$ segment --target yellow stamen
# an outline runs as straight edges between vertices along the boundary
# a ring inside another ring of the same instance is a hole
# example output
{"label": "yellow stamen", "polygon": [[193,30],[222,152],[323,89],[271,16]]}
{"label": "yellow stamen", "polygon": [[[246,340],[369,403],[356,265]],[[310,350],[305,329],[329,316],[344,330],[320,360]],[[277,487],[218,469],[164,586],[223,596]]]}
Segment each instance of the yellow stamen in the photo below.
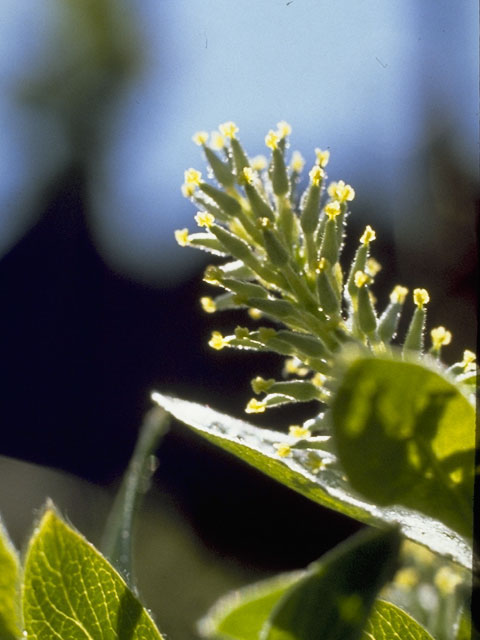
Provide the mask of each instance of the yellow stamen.
{"label": "yellow stamen", "polygon": [[251,166],[254,171],[260,171],[266,168],[267,166],[267,160],[265,156],[263,155],[256,155],[250,162]]}
{"label": "yellow stamen", "polygon": [[225,147],[226,142],[224,136],[223,136],[217,131],[213,131],[211,134],[210,141],[210,145],[213,149],[218,150],[220,150]]}
{"label": "yellow stamen", "polygon": [[188,238],[189,234],[187,228],[184,228],[180,230],[175,230],[175,238],[178,244],[182,247],[184,247],[188,245]]}
{"label": "yellow stamen", "polygon": [[276,450],[277,455],[282,458],[288,457],[291,456],[291,446],[286,443],[276,443],[275,442],[274,447]]}
{"label": "yellow stamen", "polygon": [[316,147],[315,151],[317,164],[322,168],[326,167],[329,161],[330,157],[330,152],[327,150],[322,150]]}
{"label": "yellow stamen", "polygon": [[235,123],[231,121],[229,121],[219,125],[219,127],[220,133],[225,137],[230,139],[235,137],[235,135],[238,131],[239,130]]}
{"label": "yellow stamen", "polygon": [[447,330],[442,325],[431,330],[430,334],[432,342],[432,346],[435,351],[437,351],[443,346],[450,344],[452,337],[451,332]]}
{"label": "yellow stamen", "polygon": [[190,184],[198,186],[200,184],[201,180],[201,172],[193,168],[190,168],[184,172],[184,181],[186,185],[190,185]]}
{"label": "yellow stamen", "polygon": [[316,186],[319,186],[323,179],[325,174],[324,170],[323,170],[320,166],[316,165],[310,170],[309,175],[312,184]]}
{"label": "yellow stamen", "polygon": [[246,414],[247,413],[264,413],[266,409],[266,404],[254,398],[252,398],[248,403],[245,409]]}
{"label": "yellow stamen", "polygon": [[375,240],[376,236],[376,234],[372,227],[369,225],[367,225],[363,234],[360,239],[360,242],[365,245],[369,244],[371,241]]}
{"label": "yellow stamen", "polygon": [[325,213],[329,218],[330,220],[334,220],[341,212],[341,207],[339,202],[335,200],[332,201],[327,203],[324,208]]}
{"label": "yellow stamen", "polygon": [[277,132],[279,136],[281,139],[286,137],[291,134],[292,129],[290,125],[285,121],[281,121],[277,123]]}
{"label": "yellow stamen", "polygon": [[244,167],[242,171],[243,177],[248,184],[253,184],[255,176],[254,172],[251,167]]}
{"label": "yellow stamen", "polygon": [[208,228],[214,224],[215,220],[214,216],[208,212],[198,211],[194,218],[196,222],[197,222],[198,226]]}
{"label": "yellow stamen", "polygon": [[217,331],[213,331],[211,337],[210,341],[208,342],[209,346],[213,348],[213,349],[220,350],[224,348],[228,343],[225,340],[221,333]]}
{"label": "yellow stamen", "polygon": [[290,426],[289,427],[289,435],[294,438],[299,439],[307,438],[311,436],[311,432],[309,429],[302,427],[298,425],[292,425]]}
{"label": "yellow stamen", "polygon": [[266,136],[265,139],[265,143],[267,147],[273,150],[277,149],[279,140],[280,140],[280,137],[278,133],[272,130],[270,130]]}
{"label": "yellow stamen", "polygon": [[413,297],[415,305],[420,309],[423,309],[424,305],[428,303],[430,299],[430,297],[426,289],[420,288],[416,288],[413,292]]}
{"label": "yellow stamen", "polygon": [[200,297],[200,302],[203,309],[206,313],[214,313],[217,309],[216,305],[214,301],[211,297],[202,297],[201,299]]}
{"label": "yellow stamen", "polygon": [[290,166],[290,167],[293,171],[297,173],[301,173],[305,164],[305,161],[303,157],[299,151],[294,151],[292,155]]}
{"label": "yellow stamen", "polygon": [[400,285],[396,285],[392,291],[390,295],[390,301],[394,304],[396,303],[403,304],[405,300],[408,293],[408,288]]}
{"label": "yellow stamen", "polygon": [[192,137],[193,142],[198,145],[201,146],[207,143],[208,139],[208,132],[204,131],[197,131]]}
{"label": "yellow stamen", "polygon": [[355,192],[353,188],[342,180],[331,183],[328,188],[328,194],[334,199],[340,202],[351,201],[355,198]]}
{"label": "yellow stamen", "polygon": [[370,282],[370,277],[364,272],[360,270],[355,273],[354,280],[355,284],[359,289]]}

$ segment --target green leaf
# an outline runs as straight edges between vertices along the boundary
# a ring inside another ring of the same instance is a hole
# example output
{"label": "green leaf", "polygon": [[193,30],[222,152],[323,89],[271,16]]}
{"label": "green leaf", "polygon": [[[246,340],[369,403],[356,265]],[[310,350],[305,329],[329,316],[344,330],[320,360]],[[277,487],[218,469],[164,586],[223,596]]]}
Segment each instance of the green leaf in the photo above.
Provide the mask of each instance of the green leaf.
{"label": "green leaf", "polygon": [[386,530],[371,530],[363,531],[339,546],[311,566],[306,576],[289,589],[275,607],[260,635],[260,640],[356,640],[360,638],[373,606],[378,592],[393,575],[395,571],[401,538],[397,528]]}
{"label": "green leaf", "polygon": [[21,634],[19,586],[20,580],[20,566],[17,553],[0,519],[0,638],[3,640],[16,640]]}
{"label": "green leaf", "polygon": [[378,600],[375,605],[372,613],[363,631],[362,640],[433,640],[432,636],[426,631],[424,627],[417,622],[410,616],[400,608],[388,602]]}
{"label": "green leaf", "polygon": [[135,448],[107,522],[102,543],[102,550],[105,555],[134,591],[136,590],[134,577],[132,553],[134,516],[138,509],[143,495],[147,489],[155,467],[152,463],[152,458],[160,440],[167,430],[169,419],[167,415],[162,409],[157,407],[149,411],[145,416]]}
{"label": "green leaf", "polygon": [[199,623],[199,629],[202,637],[211,638],[217,638],[223,640],[258,640],[259,633],[267,620],[273,608],[288,589],[304,575],[304,571],[296,571],[282,574],[228,594],[219,600],[215,605]]}
{"label": "green leaf", "polygon": [[274,445],[286,437],[277,431],[256,427],[244,421],[216,412],[208,407],[158,393],[153,393],[152,398],[174,416],[207,440],[237,456],[281,483],[297,491],[315,502],[368,524],[398,523],[406,537],[427,547],[439,554],[450,558],[469,569],[472,563],[472,551],[466,540],[438,521],[402,507],[381,508],[359,496],[352,488],[335,462],[334,456],[327,451],[292,448],[291,456],[280,459]]}
{"label": "green leaf", "polygon": [[65,523],[49,506],[30,539],[26,556],[22,599],[25,630],[30,640],[108,640],[161,640],[161,636],[148,613],[131,591],[121,577],[101,554],[78,533]]}
{"label": "green leaf", "polygon": [[339,458],[353,487],[369,500],[381,506],[402,505],[437,519],[467,538],[472,537],[475,428],[475,409],[465,395],[442,373],[416,361],[407,361],[386,357],[369,357],[361,356],[349,361],[337,387],[332,406],[333,425]]}

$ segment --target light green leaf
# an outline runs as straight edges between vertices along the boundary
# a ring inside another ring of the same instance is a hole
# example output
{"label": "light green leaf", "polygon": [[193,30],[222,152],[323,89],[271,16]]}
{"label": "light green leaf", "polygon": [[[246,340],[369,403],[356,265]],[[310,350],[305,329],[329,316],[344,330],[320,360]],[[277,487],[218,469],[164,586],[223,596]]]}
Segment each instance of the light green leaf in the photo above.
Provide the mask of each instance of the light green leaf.
{"label": "light green leaf", "polygon": [[310,567],[307,574],[289,589],[274,608],[260,635],[260,640],[354,640],[360,639],[376,598],[378,592],[387,581],[391,579],[395,571],[401,538],[397,529],[381,530],[370,529],[361,532],[336,548]]}
{"label": "light green leaf", "polygon": [[455,385],[440,372],[423,364],[393,358],[367,357],[361,356],[348,362],[337,388],[332,407],[334,430],[339,458],[353,487],[369,500],[381,506],[400,505],[438,519],[449,527],[467,538],[472,537],[475,428],[475,410],[471,403]]}
{"label": "light green leaf", "polygon": [[168,428],[169,417],[160,407],[154,407],[145,416],[133,454],[112,508],[105,528],[101,550],[126,581],[132,590],[136,591],[132,554],[134,517],[139,508],[142,497],[148,488],[151,477],[155,469],[152,458],[160,440]]}
{"label": "light green leaf", "polygon": [[414,511],[401,507],[379,507],[366,500],[353,491],[341,470],[333,463],[334,457],[328,451],[293,448],[290,457],[280,458],[274,445],[286,437],[276,431],[256,427],[246,422],[220,413],[201,405],[154,392],[152,398],[174,416],[207,440],[237,456],[269,476],[320,504],[368,524],[398,523],[406,537],[431,549],[435,552],[450,558],[469,569],[472,563],[472,551],[467,541],[440,522]]}
{"label": "light green leaf", "polygon": [[288,589],[304,575],[304,571],[296,571],[279,575],[228,594],[219,600],[215,605],[199,623],[199,629],[202,637],[224,640],[257,640],[260,632],[275,605]]}
{"label": "light green leaf", "polygon": [[161,636],[148,613],[127,586],[122,578],[99,552],[78,533],[69,526],[49,507],[32,535],[26,556],[22,600],[25,629],[30,640],[161,640]]}
{"label": "light green leaf", "polygon": [[14,640],[21,635],[20,629],[21,625],[20,618],[19,586],[20,578],[20,565],[16,550],[10,540],[1,520],[0,521],[0,638],[3,640]]}
{"label": "light green leaf", "polygon": [[362,640],[433,640],[432,636],[417,622],[403,610],[389,602],[378,600],[375,605],[372,613],[363,631]]}

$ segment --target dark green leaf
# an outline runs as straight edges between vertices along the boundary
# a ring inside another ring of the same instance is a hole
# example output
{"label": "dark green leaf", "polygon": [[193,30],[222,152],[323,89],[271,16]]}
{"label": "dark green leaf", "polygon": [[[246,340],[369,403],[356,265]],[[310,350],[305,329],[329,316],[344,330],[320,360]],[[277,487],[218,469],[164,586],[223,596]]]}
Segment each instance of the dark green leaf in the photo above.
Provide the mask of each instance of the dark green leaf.
{"label": "dark green leaf", "polygon": [[260,640],[356,640],[361,638],[363,629],[368,619],[378,592],[395,572],[401,539],[397,529],[382,531],[370,529],[362,532],[336,548],[311,566],[306,576],[289,589],[275,607],[260,635]]}
{"label": "dark green leaf", "polygon": [[391,358],[363,357],[352,358],[347,365],[339,383],[332,406],[335,439],[340,460],[353,487],[369,500],[381,506],[402,505],[437,519],[467,538],[472,536],[475,415],[474,406],[446,376],[422,363]]}

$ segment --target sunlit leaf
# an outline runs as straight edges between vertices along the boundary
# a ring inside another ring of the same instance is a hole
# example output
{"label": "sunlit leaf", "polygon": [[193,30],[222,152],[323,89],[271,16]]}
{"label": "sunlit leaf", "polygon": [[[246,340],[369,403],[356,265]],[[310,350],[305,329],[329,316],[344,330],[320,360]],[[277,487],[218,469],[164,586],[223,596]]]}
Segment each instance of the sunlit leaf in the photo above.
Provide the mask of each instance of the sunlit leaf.
{"label": "sunlit leaf", "polygon": [[216,445],[230,452],[281,483],[297,491],[317,503],[369,524],[398,523],[406,537],[423,545],[440,554],[451,558],[467,568],[471,568],[472,552],[466,540],[440,522],[414,511],[401,507],[379,507],[366,500],[353,490],[338,466],[332,463],[334,459],[331,453],[317,449],[313,450],[292,448],[291,456],[280,458],[275,446],[284,436],[277,431],[255,427],[248,423],[217,412],[208,407],[154,392],[152,398],[175,417],[187,425],[200,435]]}
{"label": "sunlit leaf", "polygon": [[7,533],[0,519],[0,638],[3,640],[13,640],[21,635],[20,630],[20,610],[19,593],[20,567],[18,557],[16,551],[9,538]]}
{"label": "sunlit leaf", "polygon": [[348,363],[338,385],[332,407],[332,414],[338,455],[352,486],[369,500],[381,506],[401,505],[437,519],[467,538],[472,537],[475,428],[475,411],[472,404],[456,385],[438,371],[423,364],[393,358],[367,357],[361,356]]}
{"label": "sunlit leaf", "polygon": [[362,640],[433,640],[432,636],[423,627],[404,611],[391,603],[379,600],[375,605],[372,613],[363,631]]}
{"label": "sunlit leaf", "polygon": [[301,571],[282,574],[228,594],[219,600],[213,608],[199,623],[199,628],[203,637],[225,640],[257,640],[260,632],[275,605],[288,589],[305,574]]}
{"label": "sunlit leaf", "polygon": [[161,636],[148,613],[131,591],[121,577],[97,550],[58,516],[52,508],[48,508],[31,538],[26,556],[22,602],[25,628],[29,640],[91,640],[99,638],[106,640],[161,640]]}

